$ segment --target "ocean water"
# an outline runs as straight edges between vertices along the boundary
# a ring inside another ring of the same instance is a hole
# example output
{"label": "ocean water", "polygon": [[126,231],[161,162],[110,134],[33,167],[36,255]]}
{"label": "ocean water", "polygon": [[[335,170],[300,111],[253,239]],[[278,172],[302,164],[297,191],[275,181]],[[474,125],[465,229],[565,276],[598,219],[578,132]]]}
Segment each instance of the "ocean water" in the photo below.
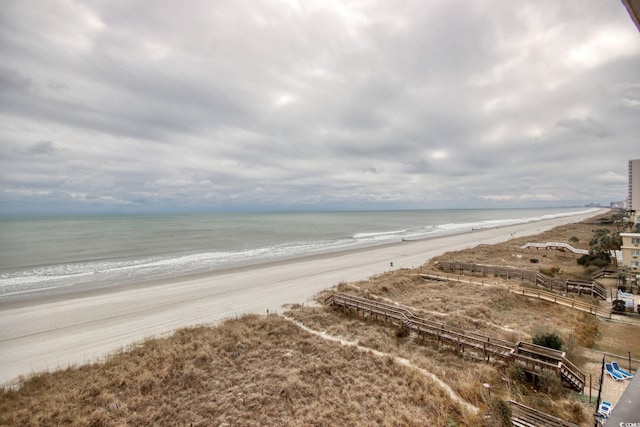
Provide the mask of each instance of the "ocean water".
{"label": "ocean water", "polygon": [[591,211],[585,208],[551,208],[543,209],[364,211],[357,212],[234,213],[123,215],[5,216],[0,216],[0,298],[18,294],[77,286],[98,287],[180,276],[194,273],[207,272],[322,253],[372,246],[404,240],[420,239],[484,228],[527,222]]}

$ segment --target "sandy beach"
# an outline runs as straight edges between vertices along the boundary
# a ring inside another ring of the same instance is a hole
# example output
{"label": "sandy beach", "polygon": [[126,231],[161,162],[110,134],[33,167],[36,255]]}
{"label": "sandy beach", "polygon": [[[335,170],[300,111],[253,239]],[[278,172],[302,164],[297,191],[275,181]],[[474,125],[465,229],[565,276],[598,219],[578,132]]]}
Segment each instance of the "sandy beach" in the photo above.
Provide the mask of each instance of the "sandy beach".
{"label": "sandy beach", "polygon": [[601,214],[602,210],[587,214],[483,230],[418,241],[409,241],[372,248],[331,254],[151,283],[48,295],[44,294],[24,298],[0,300],[0,367],[0,382],[7,384],[29,373],[99,360],[113,352],[148,337],[168,334],[178,328],[198,324],[213,324],[223,319],[247,313],[281,312],[283,303],[305,303],[318,292],[342,282],[360,280],[393,269],[417,267],[429,259],[448,251],[466,249],[483,243],[492,244],[507,240],[514,236],[532,235],[554,227]]}

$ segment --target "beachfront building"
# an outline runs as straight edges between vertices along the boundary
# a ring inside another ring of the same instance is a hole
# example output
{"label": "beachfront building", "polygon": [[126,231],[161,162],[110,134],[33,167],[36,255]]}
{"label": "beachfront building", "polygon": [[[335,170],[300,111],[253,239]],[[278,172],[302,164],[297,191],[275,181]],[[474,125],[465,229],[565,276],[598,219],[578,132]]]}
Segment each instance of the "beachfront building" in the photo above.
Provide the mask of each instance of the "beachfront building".
{"label": "beachfront building", "polygon": [[638,213],[640,212],[640,158],[635,160],[629,160],[628,171],[628,209],[633,212]]}
{"label": "beachfront building", "polygon": [[622,254],[622,262],[623,266],[629,268],[634,271],[640,273],[640,233],[620,233],[622,240],[621,250]]}

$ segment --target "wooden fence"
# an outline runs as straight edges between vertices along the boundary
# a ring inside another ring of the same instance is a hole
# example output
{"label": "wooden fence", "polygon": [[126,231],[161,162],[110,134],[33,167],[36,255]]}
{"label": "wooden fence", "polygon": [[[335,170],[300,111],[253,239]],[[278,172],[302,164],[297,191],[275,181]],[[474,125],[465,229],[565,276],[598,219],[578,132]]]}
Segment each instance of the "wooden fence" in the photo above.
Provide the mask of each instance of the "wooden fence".
{"label": "wooden fence", "polygon": [[516,364],[534,375],[549,373],[555,375],[571,387],[578,391],[583,391],[585,383],[585,374],[566,358],[565,353],[530,344],[520,342],[515,343],[472,332],[460,331],[444,324],[415,316],[409,310],[399,307],[364,298],[343,294],[333,294],[325,299],[325,304],[356,310],[356,315],[392,323],[401,328],[415,333],[421,338],[430,337],[440,343],[456,347],[460,351],[470,350],[481,356],[486,360],[490,360],[491,356],[499,358],[509,363]]}
{"label": "wooden fence", "polygon": [[442,271],[456,272],[461,275],[466,271],[475,274],[500,276],[509,279],[519,279],[523,281],[527,281],[551,290],[567,293],[576,293],[580,295],[589,295],[605,300],[607,299],[606,290],[597,283],[573,279],[567,279],[565,280],[553,278],[534,271],[516,269],[507,267],[501,267],[451,261],[440,261],[437,265]]}

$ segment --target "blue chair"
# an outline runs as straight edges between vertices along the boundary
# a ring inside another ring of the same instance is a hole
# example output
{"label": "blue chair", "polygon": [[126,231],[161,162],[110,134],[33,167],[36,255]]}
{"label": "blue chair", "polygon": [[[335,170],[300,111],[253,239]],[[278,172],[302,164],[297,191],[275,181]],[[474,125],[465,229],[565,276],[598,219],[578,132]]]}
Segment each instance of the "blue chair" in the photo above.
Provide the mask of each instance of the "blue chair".
{"label": "blue chair", "polygon": [[615,361],[614,360],[611,364],[613,368],[614,369],[620,373],[626,379],[628,379],[633,378],[633,374],[630,373],[620,368],[617,362]]}
{"label": "blue chair", "polygon": [[597,411],[597,412],[605,418],[608,418],[611,414],[613,407],[611,403],[604,401],[602,401]]}
{"label": "blue chair", "polygon": [[618,371],[614,369],[611,363],[607,363],[606,362],[605,367],[610,376],[615,380],[624,380],[625,378]]}

